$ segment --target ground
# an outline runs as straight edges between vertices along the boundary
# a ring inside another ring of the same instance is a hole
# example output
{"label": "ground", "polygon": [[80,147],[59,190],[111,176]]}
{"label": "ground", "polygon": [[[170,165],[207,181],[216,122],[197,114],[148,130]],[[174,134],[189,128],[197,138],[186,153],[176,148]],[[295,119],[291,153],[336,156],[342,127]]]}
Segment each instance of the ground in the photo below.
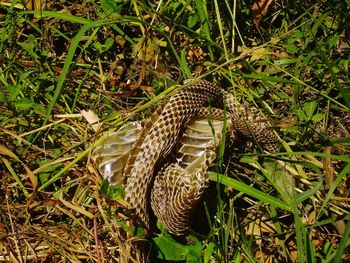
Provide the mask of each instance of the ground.
{"label": "ground", "polygon": [[[69,262],[162,262],[166,261],[211,262],[349,262],[350,228],[349,216],[350,158],[350,78],[349,74],[350,46],[350,3],[346,1],[212,1],[92,1],[7,1],[0,2],[0,261]],[[123,122],[147,118],[185,79],[203,78],[214,82],[233,94],[247,107],[254,106],[271,122],[281,141],[279,152],[268,156],[253,144],[237,143],[222,150],[220,159],[210,175],[213,183],[195,218],[204,226],[183,237],[177,238],[167,233],[158,222],[151,234],[134,224],[119,189],[108,188],[91,159],[91,152],[103,133],[118,128]],[[94,126],[96,118],[100,120],[100,126]]]}

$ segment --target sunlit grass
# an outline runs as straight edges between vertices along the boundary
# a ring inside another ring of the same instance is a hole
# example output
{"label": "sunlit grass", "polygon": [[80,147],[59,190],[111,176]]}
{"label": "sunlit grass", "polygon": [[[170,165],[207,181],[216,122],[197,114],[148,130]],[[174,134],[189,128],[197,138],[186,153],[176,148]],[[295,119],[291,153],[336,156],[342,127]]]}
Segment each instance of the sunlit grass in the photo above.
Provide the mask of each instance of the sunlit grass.
{"label": "sunlit grass", "polygon": [[[194,262],[344,262],[349,259],[349,186],[350,162],[349,109],[350,105],[349,82],[349,3],[320,1],[310,4],[293,2],[273,3],[258,28],[253,24],[250,7],[246,2],[208,1],[152,3],[135,1],[117,2],[105,0],[100,2],[60,4],[46,1],[41,10],[14,3],[0,3],[0,261],[42,261],[141,262],[147,259],[151,262],[168,260]],[[117,128],[126,121],[146,118],[176,90],[181,79],[204,78],[218,83],[237,97],[248,107],[254,106],[271,122],[281,140],[279,153],[265,154],[258,148],[237,142],[231,147],[221,147],[220,157],[210,176],[216,189],[213,206],[209,198],[203,206],[202,217],[209,221],[208,227],[182,238],[174,238],[158,223],[156,231],[148,234],[130,220],[131,214],[123,200],[111,200],[105,196],[102,180],[89,157],[102,132]],[[103,123],[101,133],[96,133],[91,123],[82,116],[81,110],[93,110]]]}

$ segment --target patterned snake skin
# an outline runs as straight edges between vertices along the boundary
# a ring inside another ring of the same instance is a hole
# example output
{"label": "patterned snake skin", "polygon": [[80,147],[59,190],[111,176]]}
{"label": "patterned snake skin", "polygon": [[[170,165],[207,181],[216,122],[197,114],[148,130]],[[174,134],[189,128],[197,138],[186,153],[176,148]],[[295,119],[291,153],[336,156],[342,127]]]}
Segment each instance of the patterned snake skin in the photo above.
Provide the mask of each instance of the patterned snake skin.
{"label": "patterned snake skin", "polygon": [[93,152],[93,158],[98,165],[100,173],[112,184],[125,184],[125,199],[134,211],[138,221],[148,229],[151,227],[150,208],[168,231],[177,235],[182,235],[188,230],[192,213],[209,184],[209,178],[207,174],[208,166],[215,161],[217,149],[223,137],[224,115],[225,104],[227,111],[227,135],[232,141],[237,133],[263,146],[267,151],[273,151],[277,144],[278,140],[268,123],[262,118],[241,106],[232,94],[226,92],[216,85],[207,81],[201,81],[182,87],[179,92],[172,96],[164,106],[156,111],[143,125],[139,122],[130,122],[123,126],[116,132],[110,134]]}

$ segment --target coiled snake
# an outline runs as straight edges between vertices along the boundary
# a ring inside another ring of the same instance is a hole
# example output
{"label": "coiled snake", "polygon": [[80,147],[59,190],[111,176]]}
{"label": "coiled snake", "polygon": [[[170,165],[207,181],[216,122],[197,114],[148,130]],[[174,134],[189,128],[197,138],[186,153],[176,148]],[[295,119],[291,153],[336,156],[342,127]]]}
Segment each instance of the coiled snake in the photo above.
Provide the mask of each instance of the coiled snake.
{"label": "coiled snake", "polygon": [[[125,184],[125,199],[134,211],[137,220],[147,228],[151,228],[150,213],[151,206],[155,215],[168,231],[177,235],[182,235],[188,230],[192,213],[209,184],[209,178],[207,174],[208,166],[214,162],[217,149],[222,139],[224,123],[226,123],[227,135],[231,141],[236,137],[237,132],[247,139],[260,144],[266,149],[270,151],[274,149],[278,140],[270,126],[264,119],[243,107],[233,96],[216,85],[205,80],[201,80],[188,85],[184,85],[175,95],[171,96],[166,104],[158,109],[143,125],[139,122],[130,122],[123,126],[116,132],[109,134],[105,140],[94,149],[93,158],[97,164],[102,175],[112,184]],[[225,115],[225,106],[228,111]]]}

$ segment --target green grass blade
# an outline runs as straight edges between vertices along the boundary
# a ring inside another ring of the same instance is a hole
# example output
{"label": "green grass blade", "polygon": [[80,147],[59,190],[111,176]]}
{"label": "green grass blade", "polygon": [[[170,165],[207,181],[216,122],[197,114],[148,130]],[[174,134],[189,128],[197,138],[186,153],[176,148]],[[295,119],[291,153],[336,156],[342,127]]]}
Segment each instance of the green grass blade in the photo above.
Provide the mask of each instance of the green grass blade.
{"label": "green grass blade", "polygon": [[[211,42],[212,42],[210,29],[209,26],[209,19],[208,15],[207,8],[206,9],[207,4],[206,0],[195,0],[195,2],[200,20],[203,28],[204,33],[207,39]],[[210,45],[208,45],[208,49],[210,56],[211,61],[215,60],[214,59],[214,55],[213,53],[212,46]]]}
{"label": "green grass blade", "polygon": [[90,145],[87,149],[82,152],[71,162],[61,170],[57,173],[54,175],[48,180],[38,188],[38,191],[41,191],[52,184],[57,180],[66,172],[70,169],[77,163],[81,160],[88,154],[91,152],[95,145],[97,145],[102,142],[105,138],[102,136],[97,140],[96,140],[95,144]]}
{"label": "green grass blade", "polygon": [[62,92],[66,78],[73,62],[75,52],[80,42],[83,38],[86,32],[90,29],[113,23],[114,22],[109,20],[107,21],[98,21],[90,23],[81,28],[77,34],[72,40],[70,48],[69,48],[67,56],[65,60],[63,68],[56,87],[55,90],[53,97],[48,106],[45,119],[44,124],[45,125],[49,119],[49,118],[54,106],[56,103],[59,97]]}
{"label": "green grass blade", "polygon": [[66,13],[50,11],[40,10],[34,10],[32,11],[23,11],[18,13],[21,14],[32,14],[40,17],[41,18],[55,18],[70,22],[75,23],[86,25],[93,23],[91,20],[76,16]]}
{"label": "green grass blade", "polygon": [[324,199],[324,200],[319,210],[317,217],[318,220],[322,215],[327,204],[331,198],[334,192],[343,179],[345,179],[346,176],[350,174],[350,162],[349,162],[338,175],[332,184]]}
{"label": "green grass blade", "polygon": [[306,232],[305,228],[300,217],[296,202],[293,202],[293,210],[295,229],[296,240],[298,256],[299,262],[301,263],[305,262],[305,258],[306,254],[304,243],[303,241],[305,240]]}
{"label": "green grass blade", "polygon": [[27,197],[29,196],[29,194],[22,182],[18,176],[15,171],[12,167],[10,162],[5,158],[1,158],[6,167],[11,174],[12,175],[19,186],[20,188]]}
{"label": "green grass blade", "polygon": [[218,173],[210,172],[209,171],[209,176],[212,181],[218,182],[222,184],[230,187],[237,190],[238,191],[242,192],[259,200],[270,204],[274,206],[278,207],[287,211],[292,211],[292,207],[288,204],[287,203],[280,200],[254,188],[239,181]]}
{"label": "green grass blade", "polygon": [[341,239],[334,258],[334,263],[338,263],[342,262],[341,259],[342,256],[345,251],[349,246],[350,240],[350,214],[348,214],[347,217],[348,222],[346,226],[345,230]]}

